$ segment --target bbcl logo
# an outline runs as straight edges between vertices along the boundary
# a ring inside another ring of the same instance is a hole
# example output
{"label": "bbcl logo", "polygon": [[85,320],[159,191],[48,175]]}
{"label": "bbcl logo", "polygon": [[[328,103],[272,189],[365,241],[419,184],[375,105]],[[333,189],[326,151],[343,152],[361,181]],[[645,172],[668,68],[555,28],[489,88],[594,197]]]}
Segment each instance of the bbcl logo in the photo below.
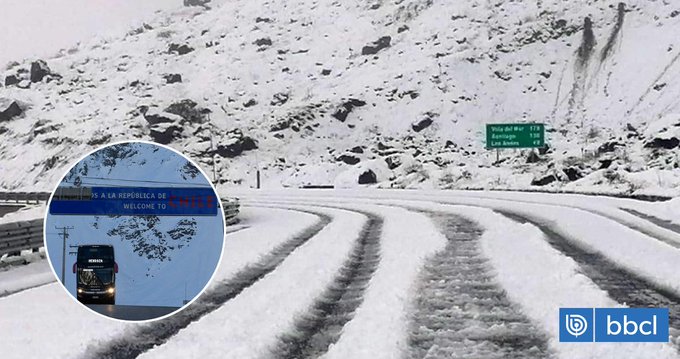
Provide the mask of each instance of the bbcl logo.
{"label": "bbcl logo", "polygon": [[665,308],[560,308],[559,312],[560,336],[560,342],[669,342],[669,310]]}

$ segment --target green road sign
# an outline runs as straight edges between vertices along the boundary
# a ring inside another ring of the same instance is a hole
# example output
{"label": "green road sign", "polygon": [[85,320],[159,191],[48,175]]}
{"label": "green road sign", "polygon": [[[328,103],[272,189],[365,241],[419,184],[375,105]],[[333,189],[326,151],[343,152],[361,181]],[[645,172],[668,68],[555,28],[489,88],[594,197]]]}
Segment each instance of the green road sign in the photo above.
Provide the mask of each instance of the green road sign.
{"label": "green road sign", "polygon": [[545,128],[544,124],[534,123],[524,123],[520,124],[486,124],[486,147],[491,149],[510,148],[532,148],[543,147],[545,143]]}

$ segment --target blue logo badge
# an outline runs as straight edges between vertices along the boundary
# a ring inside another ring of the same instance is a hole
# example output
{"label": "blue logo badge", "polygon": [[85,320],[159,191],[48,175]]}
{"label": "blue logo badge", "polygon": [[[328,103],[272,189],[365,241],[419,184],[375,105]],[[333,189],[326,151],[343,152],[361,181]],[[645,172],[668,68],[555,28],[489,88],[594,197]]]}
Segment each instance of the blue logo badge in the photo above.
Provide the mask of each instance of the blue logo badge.
{"label": "blue logo badge", "polygon": [[593,342],[594,324],[594,312],[592,308],[560,308],[559,313],[560,318],[559,321],[560,325],[559,338],[560,342]]}
{"label": "blue logo badge", "polygon": [[560,327],[560,342],[669,342],[669,310],[665,308],[559,308],[560,317],[559,321]]}

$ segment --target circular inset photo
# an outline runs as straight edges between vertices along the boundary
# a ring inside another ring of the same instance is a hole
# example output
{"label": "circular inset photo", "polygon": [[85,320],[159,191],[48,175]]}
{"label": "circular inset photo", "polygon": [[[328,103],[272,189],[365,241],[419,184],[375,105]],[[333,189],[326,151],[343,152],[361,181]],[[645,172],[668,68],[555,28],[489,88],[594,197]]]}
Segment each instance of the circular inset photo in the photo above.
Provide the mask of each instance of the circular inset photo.
{"label": "circular inset photo", "polygon": [[196,164],[181,154],[167,147],[148,142],[123,142],[100,148],[87,155],[72,166],[55,189],[49,201],[45,222],[45,246],[49,261],[59,281],[73,298],[91,310],[111,318],[129,321],[144,321],[165,317],[180,310],[196,298],[206,287],[216,271],[223,250],[225,227],[222,205],[212,184]]}

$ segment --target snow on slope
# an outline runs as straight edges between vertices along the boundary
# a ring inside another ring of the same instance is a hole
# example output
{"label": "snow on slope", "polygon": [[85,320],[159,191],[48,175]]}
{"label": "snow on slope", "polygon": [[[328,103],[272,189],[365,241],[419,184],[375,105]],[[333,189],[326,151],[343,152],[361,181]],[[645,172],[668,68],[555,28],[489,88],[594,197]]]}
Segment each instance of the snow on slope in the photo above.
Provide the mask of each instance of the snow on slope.
{"label": "snow on slope", "polygon": [[[358,2],[303,1],[279,3],[239,0],[208,11],[189,9],[165,15],[115,40],[102,40],[91,46],[80,46],[67,56],[50,60],[48,66],[62,77],[32,84],[29,90],[13,86],[2,89],[2,96],[22,101],[29,108],[24,116],[0,125],[2,170],[1,188],[42,188],[49,184],[49,173],[60,170],[78,154],[100,143],[127,138],[155,138],[187,152],[208,169],[214,165],[222,181],[230,185],[252,186],[259,166],[265,186],[329,183],[353,187],[362,173],[370,169],[382,187],[527,187],[535,179],[554,180],[548,186],[574,189],[677,194],[680,184],[674,152],[660,147],[673,140],[679,119],[677,67],[678,8],[669,2],[632,0],[619,10],[617,1],[590,1],[571,3],[556,1],[528,2],[475,1],[455,3],[426,0]],[[484,123],[545,121],[551,148],[537,164],[526,164],[527,151],[503,151],[500,167],[491,167],[496,155],[484,149]],[[167,107],[188,98],[192,114]],[[584,30],[587,16],[592,21],[592,37]],[[171,74],[181,74],[181,82],[165,78]],[[5,71],[10,76],[29,63]]]}
{"label": "snow on slope", "polygon": [[0,66],[4,67],[7,62],[28,58],[50,56],[56,54],[59,50],[73,46],[77,42],[86,42],[96,35],[111,36],[127,31],[129,27],[146,17],[152,16],[154,11],[161,9],[167,10],[181,6],[180,0],[148,0],[143,2],[128,0],[114,2],[103,0],[71,0],[58,2],[42,0],[0,0],[0,7],[7,16],[5,20],[3,30],[0,34],[0,41],[3,45],[3,50],[0,54]]}

